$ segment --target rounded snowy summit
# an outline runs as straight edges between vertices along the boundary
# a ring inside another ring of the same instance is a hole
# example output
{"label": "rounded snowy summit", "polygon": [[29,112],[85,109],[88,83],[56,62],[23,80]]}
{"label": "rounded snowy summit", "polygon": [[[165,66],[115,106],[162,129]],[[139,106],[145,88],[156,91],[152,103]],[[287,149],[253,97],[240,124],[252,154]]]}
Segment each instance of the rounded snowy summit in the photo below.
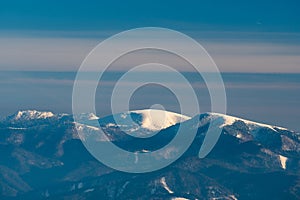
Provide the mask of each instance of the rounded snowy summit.
{"label": "rounded snowy summit", "polygon": [[185,121],[190,119],[190,117],[180,114],[168,111],[163,110],[151,109],[147,109],[143,110],[137,110],[120,113],[112,115],[99,119],[99,121],[102,127],[111,128],[117,127],[121,129],[125,132],[131,135],[141,137],[150,137],[154,131],[156,132],[174,125]]}
{"label": "rounded snowy summit", "polygon": [[164,129],[176,124],[187,120],[191,118],[190,117],[180,114],[163,110],[150,109],[146,109],[144,110],[137,110],[129,112],[132,113],[140,114],[142,118],[141,121],[141,127],[147,129],[155,131]]}

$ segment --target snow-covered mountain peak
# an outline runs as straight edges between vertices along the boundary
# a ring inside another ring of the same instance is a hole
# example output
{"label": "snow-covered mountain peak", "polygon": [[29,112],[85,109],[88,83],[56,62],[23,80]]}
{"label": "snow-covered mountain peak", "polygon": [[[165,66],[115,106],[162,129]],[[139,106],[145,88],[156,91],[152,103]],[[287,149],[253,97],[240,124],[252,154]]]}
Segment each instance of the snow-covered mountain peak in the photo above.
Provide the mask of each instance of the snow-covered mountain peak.
{"label": "snow-covered mountain peak", "polygon": [[19,111],[13,115],[11,116],[11,120],[16,120],[14,121],[21,120],[28,120],[39,119],[43,119],[50,118],[56,116],[51,112],[44,112],[33,110],[26,110],[22,111]]}
{"label": "snow-covered mountain peak", "polygon": [[76,119],[77,120],[80,122],[82,122],[94,120],[98,120],[99,118],[99,117],[95,115],[97,114],[92,113],[80,113],[82,114],[74,115],[74,116]]}
{"label": "snow-covered mountain peak", "polygon": [[93,113],[89,113],[88,118],[90,120],[96,120],[100,118]]}
{"label": "snow-covered mountain peak", "polygon": [[143,110],[139,110],[131,111],[131,113],[141,114],[142,118],[141,123],[141,127],[147,129],[154,131],[156,131],[161,130],[176,124],[190,119],[190,117],[176,113],[163,110],[150,109],[147,109]]}
{"label": "snow-covered mountain peak", "polygon": [[176,113],[163,110],[151,109],[147,109],[143,110],[137,110],[120,113],[112,115],[99,119],[100,125],[106,129],[112,129],[119,128],[123,131],[133,136],[140,137],[150,137],[156,132],[169,127],[178,123],[180,123],[190,119],[190,117]]}
{"label": "snow-covered mountain peak", "polygon": [[268,128],[273,130],[276,131],[275,129],[287,130],[286,128],[270,125],[256,122],[232,116],[218,113],[208,113],[210,112],[206,113],[212,118],[214,119],[218,118],[222,118],[224,121],[223,125],[220,127],[223,127],[234,124],[237,121],[241,121],[243,122],[251,128],[255,128],[260,127]]}

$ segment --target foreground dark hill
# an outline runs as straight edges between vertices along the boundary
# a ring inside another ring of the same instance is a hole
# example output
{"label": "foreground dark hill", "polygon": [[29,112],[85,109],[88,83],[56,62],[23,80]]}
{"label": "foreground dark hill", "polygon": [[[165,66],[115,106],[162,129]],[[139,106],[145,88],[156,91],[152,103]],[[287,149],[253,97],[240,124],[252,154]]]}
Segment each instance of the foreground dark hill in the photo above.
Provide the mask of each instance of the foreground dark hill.
{"label": "foreground dark hill", "polygon": [[[49,112],[27,111],[20,112],[8,117],[0,123],[0,199],[143,199],[300,199],[300,134],[286,129],[257,123],[216,113],[205,113],[190,119],[184,116],[174,115],[169,116],[169,124],[158,124],[151,126],[146,123],[148,119],[144,112],[131,112],[125,114],[132,117],[140,127],[134,127],[125,120],[123,126],[127,126],[128,130],[133,130],[132,134],[151,134],[151,131],[162,129],[158,134],[152,137],[139,139],[145,141],[141,146],[137,139],[122,133],[111,117],[99,119],[93,114],[82,115],[82,124],[74,124],[72,115],[63,114],[54,114]],[[99,123],[111,141],[129,151],[152,150],[159,148],[168,143],[175,135],[179,125],[183,126],[188,135],[192,130],[197,130],[197,136],[187,152],[179,159],[168,167],[154,172],[143,174],[133,174],[120,172],[110,169],[93,158],[87,151],[79,139],[76,131],[75,125],[92,133],[98,130],[93,125],[96,119]],[[216,145],[206,158],[200,159],[198,155],[199,149],[203,142],[208,126],[216,120],[224,121],[218,128],[222,128],[222,133]]]}

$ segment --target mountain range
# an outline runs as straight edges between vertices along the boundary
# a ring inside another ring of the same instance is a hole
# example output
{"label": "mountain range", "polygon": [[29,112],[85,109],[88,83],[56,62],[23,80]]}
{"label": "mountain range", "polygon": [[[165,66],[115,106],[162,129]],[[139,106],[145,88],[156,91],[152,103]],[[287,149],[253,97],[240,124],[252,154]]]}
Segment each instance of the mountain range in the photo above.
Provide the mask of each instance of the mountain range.
{"label": "mountain range", "polygon": [[[101,118],[92,113],[81,114],[75,117],[69,114],[57,114],[32,110],[18,112],[1,120],[0,125],[0,195],[1,199],[169,199],[292,199],[300,199],[300,134],[282,127],[272,126],[218,113],[205,113],[190,117],[171,112],[158,110],[140,110],[127,112]],[[98,161],[86,150],[77,133],[78,128],[90,133],[96,133],[101,128],[107,136],[98,142],[104,142],[108,139],[116,145],[128,151],[153,151],[162,147],[170,142],[175,136],[180,125],[186,134],[193,131],[197,132],[195,139],[186,152],[177,160],[167,167],[153,172],[138,174],[121,172],[110,168]],[[222,133],[213,150],[204,158],[199,158],[198,154],[207,132],[209,125],[216,121],[223,122],[218,125]],[[74,118],[80,119],[74,123]]]}

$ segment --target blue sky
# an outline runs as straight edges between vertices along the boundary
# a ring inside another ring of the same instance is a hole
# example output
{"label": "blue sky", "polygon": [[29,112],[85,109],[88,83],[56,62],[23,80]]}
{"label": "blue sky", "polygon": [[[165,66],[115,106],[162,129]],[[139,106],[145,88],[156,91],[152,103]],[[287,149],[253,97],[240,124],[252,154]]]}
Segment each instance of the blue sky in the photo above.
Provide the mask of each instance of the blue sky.
{"label": "blue sky", "polygon": [[0,7],[0,70],[71,71],[76,71],[85,57],[93,47],[106,38],[121,31],[133,28],[149,26],[155,26],[169,28],[181,31],[197,40],[206,48],[222,71],[227,72],[241,72],[300,73],[300,17],[298,13],[299,1],[176,1],[39,1],[29,0],[25,1],[2,1]]}
{"label": "blue sky", "polygon": [[13,1],[2,1],[0,8],[0,19],[1,29],[50,30],[111,30],[109,29],[123,30],[143,26],[161,26],[180,30],[184,30],[188,29],[197,30],[209,29],[214,30],[275,31],[280,32],[300,32],[299,24],[300,18],[298,11],[300,2],[296,0],[292,1],[276,1],[266,0],[262,1],[258,0],[246,1],[159,1],[98,1],[94,0],[82,2],[77,0],[71,1],[61,1],[15,0]]}

